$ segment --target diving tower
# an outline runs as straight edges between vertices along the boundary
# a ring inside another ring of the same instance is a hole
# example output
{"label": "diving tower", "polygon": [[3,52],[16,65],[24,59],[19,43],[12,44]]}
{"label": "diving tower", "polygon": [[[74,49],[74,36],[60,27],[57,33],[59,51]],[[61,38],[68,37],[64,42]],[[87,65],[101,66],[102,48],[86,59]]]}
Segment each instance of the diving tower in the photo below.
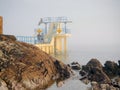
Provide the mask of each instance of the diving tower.
{"label": "diving tower", "polygon": [[68,29],[67,25],[68,23],[72,23],[72,22],[69,18],[65,17],[43,17],[45,18],[41,18],[38,24],[38,29],[37,27],[34,31],[34,35],[32,36],[16,36],[17,38],[17,40],[25,42],[34,44],[35,45],[41,49],[42,50],[49,54],[57,54],[66,53],[67,51],[67,37],[70,37],[71,35],[70,29]]}
{"label": "diving tower", "polygon": [[44,51],[50,54],[55,54],[66,53],[67,51],[67,37],[71,36],[70,29],[67,28],[67,24],[73,22],[71,21],[66,17],[44,17],[46,18],[41,18],[38,25],[40,26],[40,25],[44,24],[44,27],[41,28],[43,29],[39,28],[36,30],[38,39],[39,40],[38,43],[34,44]]}

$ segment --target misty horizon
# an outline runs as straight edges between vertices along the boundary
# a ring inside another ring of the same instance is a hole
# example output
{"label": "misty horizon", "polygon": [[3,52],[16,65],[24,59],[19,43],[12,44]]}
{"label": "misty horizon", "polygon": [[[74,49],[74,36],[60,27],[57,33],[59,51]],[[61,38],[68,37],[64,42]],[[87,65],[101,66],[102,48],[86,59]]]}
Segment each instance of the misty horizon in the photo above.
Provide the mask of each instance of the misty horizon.
{"label": "misty horizon", "polygon": [[34,29],[39,27],[38,24],[40,18],[47,17],[55,17],[64,16],[69,17],[72,21],[72,23],[67,25],[71,30],[71,37],[68,38],[68,50],[71,51],[75,51],[81,53],[86,53],[86,56],[91,53],[93,57],[94,56],[96,51],[102,54],[107,56],[107,52],[113,54],[113,57],[119,58],[120,50],[120,4],[120,0],[70,0],[62,0],[58,1],[54,0],[35,0],[37,1],[29,0],[18,0],[20,1],[12,0],[0,0],[0,16],[3,16],[3,20],[4,20],[3,24],[4,34],[9,34],[21,36],[26,36],[24,35],[32,36],[34,33]]}

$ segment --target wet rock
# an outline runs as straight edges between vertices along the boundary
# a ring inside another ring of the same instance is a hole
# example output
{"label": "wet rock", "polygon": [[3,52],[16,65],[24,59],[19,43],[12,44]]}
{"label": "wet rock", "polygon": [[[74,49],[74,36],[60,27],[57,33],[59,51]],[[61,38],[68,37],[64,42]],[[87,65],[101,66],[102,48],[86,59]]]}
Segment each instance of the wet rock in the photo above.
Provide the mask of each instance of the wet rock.
{"label": "wet rock", "polygon": [[[119,87],[120,82],[119,77],[116,77],[114,84],[110,78],[109,78],[105,72],[105,70],[100,62],[96,59],[91,59],[86,65],[82,66],[82,70],[80,71],[80,75],[83,77],[79,80],[83,81],[87,79],[90,80],[92,88],[92,90],[120,90],[120,85]],[[116,71],[118,67],[116,63],[110,61],[109,63],[108,60],[106,66],[109,67],[110,67],[111,71],[116,69]]]}
{"label": "wet rock", "polygon": [[74,70],[80,70],[81,69],[80,66],[76,66],[78,65],[74,66],[72,66],[70,67]]}
{"label": "wet rock", "polygon": [[95,59],[91,59],[87,64],[88,65],[83,66],[82,69],[83,70],[89,74],[87,75],[89,80],[91,81],[95,81],[99,83],[111,83],[111,80],[110,79],[103,70],[102,65],[99,61],[100,60]]}
{"label": "wet rock", "polygon": [[118,75],[118,68],[119,70],[117,63],[116,63],[113,61],[106,61],[104,65],[104,70],[106,74],[110,77],[114,77]]}
{"label": "wet rock", "polygon": [[87,84],[91,81],[87,79],[89,78],[85,76],[85,77],[80,78],[79,80],[80,80],[85,84]]}
{"label": "wet rock", "polygon": [[120,77],[119,77],[115,79],[115,81],[119,86],[120,88]]}
{"label": "wet rock", "polygon": [[61,87],[64,83],[63,81],[59,81],[61,82],[57,83],[57,87]]}
{"label": "wet rock", "polygon": [[100,84],[100,89],[103,90],[109,90],[110,88],[109,84]]}
{"label": "wet rock", "polygon": [[57,59],[54,63],[55,66],[57,70],[57,72],[59,72],[61,77],[61,81],[63,78],[63,80],[70,77],[70,73],[67,69],[67,66],[63,68],[60,64],[60,63]]}
{"label": "wet rock", "polygon": [[80,64],[78,62],[72,62],[71,65],[73,65]]}
{"label": "wet rock", "polygon": [[77,62],[72,62],[71,64],[71,68],[74,70],[80,70],[81,68],[79,63]]}
{"label": "wet rock", "polygon": [[110,86],[110,90],[120,90],[114,87],[115,86]]}
{"label": "wet rock", "polygon": [[[45,89],[51,85],[55,82],[57,82],[58,83],[67,79],[71,76],[71,68],[61,62],[62,61],[57,60],[41,50],[37,47],[33,45],[21,42],[15,41],[17,40],[13,37],[15,36],[4,35],[0,35],[0,76],[1,80],[5,82],[7,86],[5,87],[9,90],[25,90],[41,90]],[[2,88],[4,86],[2,85],[0,88]],[[5,90],[4,88],[3,90]],[[61,87],[61,84],[60,85]],[[1,90],[3,89],[0,89]]]}
{"label": "wet rock", "polygon": [[118,65],[120,69],[120,60],[118,60]]}
{"label": "wet rock", "polygon": [[120,88],[114,86],[110,84],[101,84],[97,82],[93,81],[91,83],[92,90],[120,90]]}
{"label": "wet rock", "polygon": [[83,70],[82,70],[78,73],[82,76],[85,76],[87,73]]}
{"label": "wet rock", "polygon": [[111,85],[116,88],[119,88],[118,90],[120,90],[120,78],[118,75],[117,77],[116,77],[111,81],[113,81]]}
{"label": "wet rock", "polygon": [[70,67],[70,64],[67,64],[68,67]]}
{"label": "wet rock", "polygon": [[99,85],[97,82],[93,81],[91,82],[92,90],[100,90]]}
{"label": "wet rock", "polygon": [[96,68],[102,69],[103,66],[102,65],[99,61],[100,60],[95,59],[91,59],[86,65],[82,66],[82,69],[87,72],[88,71],[89,71],[93,68],[95,67]]}
{"label": "wet rock", "polygon": [[107,75],[103,72],[104,71],[98,68],[92,68],[88,75],[89,76],[89,80],[94,81],[101,83],[111,83],[111,81]]}

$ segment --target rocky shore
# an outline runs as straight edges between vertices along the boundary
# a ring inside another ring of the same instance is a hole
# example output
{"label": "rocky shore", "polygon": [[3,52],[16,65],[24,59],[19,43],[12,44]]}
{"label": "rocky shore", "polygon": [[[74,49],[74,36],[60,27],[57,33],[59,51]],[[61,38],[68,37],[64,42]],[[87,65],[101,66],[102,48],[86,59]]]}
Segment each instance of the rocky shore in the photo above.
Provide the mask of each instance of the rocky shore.
{"label": "rocky shore", "polygon": [[[79,71],[79,75],[81,76],[80,80],[86,84],[91,83],[91,89],[89,90],[120,90],[120,61],[118,61],[118,64],[113,61],[106,61],[104,65],[104,66],[101,64],[99,60],[95,59],[91,59],[86,65],[79,66],[81,65],[77,62],[70,63],[72,64],[67,66],[69,66],[74,70],[75,70]],[[75,68],[73,68],[73,63],[74,65]]]}
{"label": "rocky shore", "polygon": [[56,82],[57,86],[61,86],[64,80],[69,79],[72,74],[70,67],[69,67],[61,62],[62,61],[57,60],[33,45],[22,42],[17,41],[15,37],[11,35],[0,35],[0,90],[44,90],[50,86],[55,82]]}
{"label": "rocky shore", "polygon": [[22,42],[17,41],[15,37],[11,35],[2,35],[1,33],[0,38],[0,90],[44,90],[51,86],[55,82],[58,87],[62,86],[63,83],[64,85],[64,81],[68,79],[72,76],[74,76],[73,73],[74,71],[79,73],[80,78],[78,79],[86,84],[91,84],[91,86],[90,90],[120,90],[120,60],[118,60],[118,63],[117,63],[113,61],[106,61],[103,66],[100,62],[101,61],[96,59],[92,59],[85,65],[81,65],[77,62],[73,62],[67,65],[49,55],[38,48],[36,46]]}

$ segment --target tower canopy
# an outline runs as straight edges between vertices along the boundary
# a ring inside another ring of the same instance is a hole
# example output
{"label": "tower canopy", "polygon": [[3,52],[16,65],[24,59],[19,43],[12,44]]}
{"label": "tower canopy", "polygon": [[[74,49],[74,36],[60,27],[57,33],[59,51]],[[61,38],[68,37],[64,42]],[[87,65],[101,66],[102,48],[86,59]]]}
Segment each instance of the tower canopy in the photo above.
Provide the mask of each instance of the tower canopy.
{"label": "tower canopy", "polygon": [[58,23],[71,23],[72,22],[69,18],[65,17],[43,17],[45,18],[41,18],[39,24],[40,25],[42,23],[53,23],[51,22]]}

